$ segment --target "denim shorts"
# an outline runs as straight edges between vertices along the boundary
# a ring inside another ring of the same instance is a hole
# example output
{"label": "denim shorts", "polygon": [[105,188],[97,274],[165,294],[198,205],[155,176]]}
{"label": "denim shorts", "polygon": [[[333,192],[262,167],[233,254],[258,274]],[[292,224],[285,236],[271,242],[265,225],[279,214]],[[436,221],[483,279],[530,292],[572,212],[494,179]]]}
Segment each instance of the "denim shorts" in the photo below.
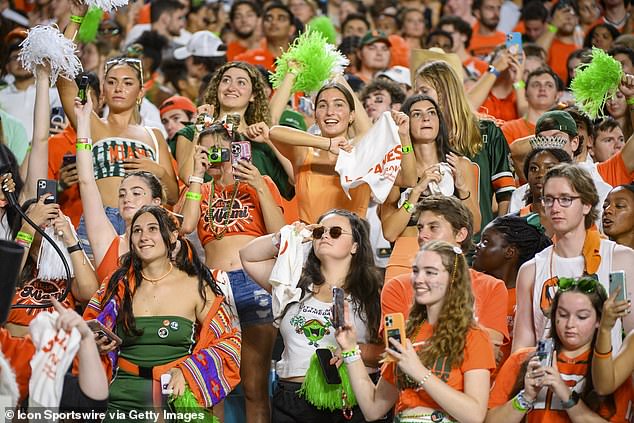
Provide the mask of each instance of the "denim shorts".
{"label": "denim shorts", "polygon": [[251,279],[242,269],[227,272],[237,309],[239,319],[242,327],[251,325],[262,324],[269,324],[273,322],[272,302],[272,298],[270,294]]}
{"label": "denim shorts", "polygon": [[[104,206],[104,212],[113,226],[118,235],[122,235],[125,233],[126,227],[125,221],[120,214],[119,209],[114,207]],[[87,231],[84,216],[82,213],[79,225],[77,229],[77,235],[87,256],[92,260],[94,259],[91,246],[88,240]]]}

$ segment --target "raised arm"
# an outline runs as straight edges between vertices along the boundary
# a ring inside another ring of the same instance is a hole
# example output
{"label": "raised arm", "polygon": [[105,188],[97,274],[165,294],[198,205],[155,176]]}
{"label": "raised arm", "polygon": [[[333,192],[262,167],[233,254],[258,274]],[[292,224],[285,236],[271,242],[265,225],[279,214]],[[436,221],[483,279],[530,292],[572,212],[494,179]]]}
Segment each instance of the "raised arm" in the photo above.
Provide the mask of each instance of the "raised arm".
{"label": "raised arm", "polygon": [[411,141],[410,132],[409,116],[402,112],[392,111],[391,116],[398,128],[398,133],[402,148],[401,169],[395,181],[394,185],[402,187],[414,187],[417,182],[416,157],[415,157]]}
{"label": "raised arm", "polygon": [[86,104],[82,105],[79,99],[75,99],[74,112],[77,118],[77,137],[76,164],[78,175],[78,182],[88,238],[93,252],[96,266],[99,266],[112,242],[118,235],[104,211],[102,199],[94,175],[92,153],[91,126],[92,104],[90,94]]}
{"label": "raised arm", "polygon": [[372,125],[372,121],[367,114],[363,105],[363,104],[350,86],[347,81],[343,76],[344,75],[339,75],[336,79],[336,81],[346,87],[352,96],[354,101],[355,109],[355,118],[352,126],[354,130],[354,136],[359,137],[366,133],[370,129]]}
{"label": "raised arm", "polygon": [[189,161],[191,164],[188,166],[193,169],[191,174],[192,179],[197,178],[197,182],[189,181],[189,188],[181,212],[183,216],[183,222],[181,226],[181,234],[188,234],[194,231],[198,224],[200,217],[200,203],[202,198],[201,189],[202,183],[207,167],[207,148],[199,145],[193,145],[195,148],[195,155],[192,150],[192,155]]}
{"label": "raised arm", "polygon": [[28,155],[28,168],[24,188],[20,196],[19,203],[36,196],[36,187],[38,179],[47,179],[48,173],[48,140],[50,121],[49,80],[50,71],[47,66],[38,65],[36,68],[36,90],[33,129],[33,136],[31,144],[31,151]]}
{"label": "raised arm", "polygon": [[271,98],[269,105],[271,118],[271,125],[277,125],[282,114],[285,109],[292,94],[292,87],[296,78],[296,74],[290,70],[285,76],[284,79]]}
{"label": "raised arm", "polygon": [[[495,74],[491,72],[485,72],[471,88],[467,94],[467,97],[473,111],[477,111],[487,99],[491,90],[495,84],[497,78]],[[496,55],[495,59],[491,65],[500,73],[504,72],[509,66],[511,60],[511,56],[506,49]]]}
{"label": "raised arm", "polygon": [[276,260],[275,258],[279,252],[280,232],[259,237],[251,241],[239,251],[242,266],[245,271],[256,283],[269,292],[271,291],[271,286],[269,283],[269,279]]}
{"label": "raised arm", "polygon": [[[621,92],[625,95],[628,102],[628,107],[630,119],[630,122],[634,122],[634,104],[630,104],[634,99],[634,75],[627,74],[623,76],[620,87]],[[634,134],[629,137],[621,152],[622,158],[629,173],[634,172]]]}
{"label": "raised arm", "polygon": [[533,326],[532,291],[535,281],[535,259],[523,264],[518,273],[516,289],[517,305],[512,348],[512,353],[524,347],[532,347],[536,345],[536,339]]}

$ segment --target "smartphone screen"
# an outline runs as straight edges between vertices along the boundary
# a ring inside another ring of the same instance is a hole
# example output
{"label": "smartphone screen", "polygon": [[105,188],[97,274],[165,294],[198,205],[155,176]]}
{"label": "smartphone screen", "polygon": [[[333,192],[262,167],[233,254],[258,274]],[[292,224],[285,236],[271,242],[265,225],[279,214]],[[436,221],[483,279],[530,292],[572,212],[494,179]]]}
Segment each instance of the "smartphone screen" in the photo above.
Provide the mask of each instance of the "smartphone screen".
{"label": "smartphone screen", "polygon": [[324,372],[324,376],[328,384],[340,384],[341,380],[336,365],[329,363],[333,356],[332,351],[326,348],[320,348],[316,350],[316,354],[323,372]]}

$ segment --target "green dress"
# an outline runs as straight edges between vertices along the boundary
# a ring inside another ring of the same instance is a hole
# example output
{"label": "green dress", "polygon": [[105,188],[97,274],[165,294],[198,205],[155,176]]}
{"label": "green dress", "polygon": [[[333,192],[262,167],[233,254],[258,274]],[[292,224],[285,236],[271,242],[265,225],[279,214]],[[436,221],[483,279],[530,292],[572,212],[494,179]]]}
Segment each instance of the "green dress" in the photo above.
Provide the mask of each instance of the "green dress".
{"label": "green dress", "polygon": [[[176,316],[145,316],[136,318],[136,327],[144,333],[138,337],[127,336],[119,329],[118,334],[123,340],[119,356],[141,367],[151,367],[165,364],[190,354],[194,348],[195,323],[185,318]],[[111,384],[107,417],[105,421],[120,421],[123,412],[129,420],[140,421],[153,421],[152,417],[147,413],[147,419],[140,418],[139,410],[161,411],[153,408],[152,393],[152,380],[130,374],[119,368]]]}

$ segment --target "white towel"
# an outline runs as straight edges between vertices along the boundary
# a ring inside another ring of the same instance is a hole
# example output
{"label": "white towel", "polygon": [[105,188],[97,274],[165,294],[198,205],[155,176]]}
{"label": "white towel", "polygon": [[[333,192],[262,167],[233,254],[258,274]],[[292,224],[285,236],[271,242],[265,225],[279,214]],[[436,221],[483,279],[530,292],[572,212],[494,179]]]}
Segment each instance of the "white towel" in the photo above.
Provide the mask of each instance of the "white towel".
{"label": "white towel", "polygon": [[335,169],[339,173],[342,187],[346,195],[350,198],[349,190],[363,183],[368,183],[376,202],[382,204],[387,197],[401,168],[401,162],[402,152],[398,129],[391,116],[390,112],[384,112],[371,128],[359,141],[350,153],[340,150]]}
{"label": "white towel", "polygon": [[280,231],[280,250],[275,264],[269,278],[269,282],[272,287],[272,309],[274,317],[277,319],[284,310],[288,303],[300,300],[301,295],[301,288],[297,288],[307,251],[311,248],[311,244],[307,242],[303,242],[304,238],[310,236],[310,232],[306,229],[298,232],[294,225],[286,225]]}
{"label": "white towel", "polygon": [[78,350],[81,339],[79,331],[74,327],[70,333],[63,330],[56,330],[55,322],[60,314],[56,312],[40,312],[30,324],[30,332],[36,351],[30,362],[32,373],[29,383],[29,407],[40,407],[55,408],[59,407],[63,386],[64,377]]}

